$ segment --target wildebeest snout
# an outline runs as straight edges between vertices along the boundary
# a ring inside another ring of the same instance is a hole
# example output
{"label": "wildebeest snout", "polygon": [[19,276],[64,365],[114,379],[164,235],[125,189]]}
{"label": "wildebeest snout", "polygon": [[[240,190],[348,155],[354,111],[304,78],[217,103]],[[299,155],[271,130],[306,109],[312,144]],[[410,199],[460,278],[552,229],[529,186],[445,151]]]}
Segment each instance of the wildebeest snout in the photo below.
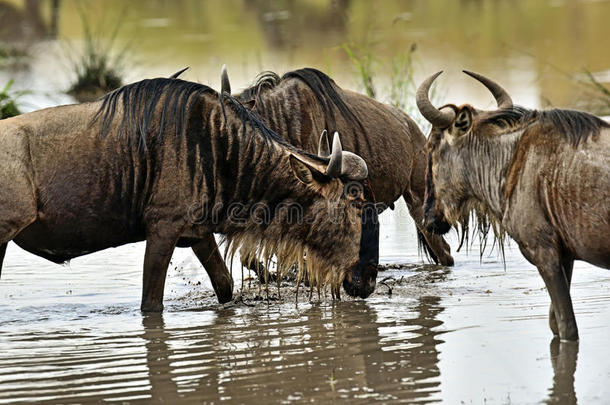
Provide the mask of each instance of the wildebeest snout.
{"label": "wildebeest snout", "polygon": [[447,222],[442,214],[438,214],[434,208],[426,206],[424,214],[424,228],[429,232],[440,235],[446,234],[451,228],[451,225]]}
{"label": "wildebeest snout", "polygon": [[358,262],[353,268],[348,271],[343,281],[343,286],[346,293],[353,297],[367,298],[369,296],[374,292],[376,286],[377,268],[377,264],[363,264],[362,262]]}

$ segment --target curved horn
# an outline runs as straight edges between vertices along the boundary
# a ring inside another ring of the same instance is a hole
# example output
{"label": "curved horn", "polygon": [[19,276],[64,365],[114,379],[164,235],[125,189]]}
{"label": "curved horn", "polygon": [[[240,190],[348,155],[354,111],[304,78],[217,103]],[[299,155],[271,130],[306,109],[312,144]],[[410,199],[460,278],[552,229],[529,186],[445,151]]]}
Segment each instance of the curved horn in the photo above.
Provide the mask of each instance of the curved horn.
{"label": "curved horn", "polygon": [[[343,151],[340,139],[338,132],[335,132],[333,138],[333,145],[332,152],[330,155],[330,160],[325,174],[330,177],[339,177],[341,176],[353,180],[362,180],[368,177],[368,168],[365,161],[359,156],[351,152]],[[322,137],[326,137],[324,133]]]}
{"label": "curved horn", "polygon": [[223,64],[221,72],[221,94],[226,93],[231,94],[231,88],[229,79],[227,71],[226,64]]}
{"label": "curved horn", "polygon": [[416,103],[420,112],[434,127],[445,128],[450,126],[453,122],[455,118],[455,111],[439,111],[430,101],[428,96],[430,87],[434,81],[443,71],[439,71],[426,79],[419,87],[416,93]]}
{"label": "curved horn", "polygon": [[330,177],[339,177],[342,173],[342,161],[343,155],[341,142],[339,136],[339,134],[335,131],[333,138],[332,152],[331,153],[329,162],[325,174]]}
{"label": "curved horn", "polygon": [[342,170],[341,175],[349,179],[354,180],[365,180],[368,176],[368,168],[365,161],[360,156],[345,150],[342,154]]}
{"label": "curved horn", "polygon": [[186,67],[181,70],[175,73],[168,78],[173,79],[175,79],[179,77],[182,73],[189,69],[189,67]]}
{"label": "curved horn", "polygon": [[513,104],[512,100],[508,93],[497,83],[477,73],[465,70],[463,70],[464,73],[474,78],[483,84],[493,95],[496,101],[499,108],[511,108]]}
{"label": "curved horn", "polygon": [[327,130],[325,128],[322,133],[319,140],[318,155],[322,157],[326,157],[330,156],[331,152],[327,134]]}

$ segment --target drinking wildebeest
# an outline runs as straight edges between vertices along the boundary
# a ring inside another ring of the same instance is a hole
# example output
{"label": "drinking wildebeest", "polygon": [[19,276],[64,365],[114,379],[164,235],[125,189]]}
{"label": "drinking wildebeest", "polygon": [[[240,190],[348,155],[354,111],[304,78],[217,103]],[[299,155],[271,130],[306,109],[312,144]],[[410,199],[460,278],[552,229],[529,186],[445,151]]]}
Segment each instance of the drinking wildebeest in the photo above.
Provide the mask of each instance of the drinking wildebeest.
{"label": "drinking wildebeest", "polygon": [[539,111],[514,106],[508,93],[496,83],[478,74],[463,71],[484,84],[495,97],[499,109],[494,111],[481,111],[469,105],[456,106],[450,103],[437,110],[428,99],[428,90],[440,71],[422,83],[417,93],[417,104],[423,116],[433,125],[427,145],[428,161],[426,180],[425,226],[431,231],[444,234],[472,209],[482,210],[501,232],[505,232],[515,240],[526,259],[536,266],[546,285],[551,299],[549,322],[553,333],[563,340],[578,340],[578,334],[569,291],[574,260],[583,260],[597,266],[610,267],[610,124],[585,112],[558,109]]}
{"label": "drinking wildebeest", "polygon": [[216,245],[213,233],[222,233],[232,245],[244,244],[282,252],[287,258],[302,257],[305,250],[319,277],[333,276],[336,286],[341,284],[340,270],[358,261],[359,253],[368,259],[366,251],[360,248],[362,195],[344,193],[344,183],[366,179],[367,166],[359,156],[342,151],[339,136],[335,135],[331,157],[320,157],[295,148],[266,127],[230,95],[220,100],[218,93],[206,86],[177,79],[155,79],[141,81],[121,88],[92,103],[54,107],[0,121],[0,181],[3,191],[0,198],[0,259],[4,259],[7,243],[12,240],[28,251],[58,263],[92,252],[146,239],[143,278],[142,311],[161,311],[167,267],[175,247],[192,247],[208,273],[220,303],[231,300],[233,282]]}
{"label": "drinking wildebeest", "polygon": [[[242,103],[257,113],[268,126],[292,144],[306,150],[323,152],[329,148],[324,142],[318,144],[318,137],[310,134],[317,131],[339,131],[345,148],[363,157],[369,164],[369,184],[378,206],[384,208],[390,206],[402,195],[417,226],[418,240],[425,251],[435,262],[451,266],[453,262],[449,247],[443,238],[422,228],[423,216],[425,157],[425,137],[411,118],[399,109],[354,92],[340,88],[331,78],[316,69],[304,68],[284,74],[281,78],[273,72],[266,72],[260,75],[255,85],[236,96]],[[346,276],[344,287],[348,294],[364,298],[374,291],[377,267],[367,266],[360,269],[352,269]],[[222,81],[223,93],[230,92],[229,80],[223,66]]]}

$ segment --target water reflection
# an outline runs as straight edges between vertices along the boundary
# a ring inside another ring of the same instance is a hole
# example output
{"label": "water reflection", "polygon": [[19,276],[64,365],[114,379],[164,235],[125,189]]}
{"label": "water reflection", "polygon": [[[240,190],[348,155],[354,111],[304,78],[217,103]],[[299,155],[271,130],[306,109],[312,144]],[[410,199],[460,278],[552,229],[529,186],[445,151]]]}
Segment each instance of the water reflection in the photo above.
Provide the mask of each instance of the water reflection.
{"label": "water reflection", "polygon": [[[24,0],[22,9],[15,6],[14,2],[4,1],[0,2],[0,41],[25,43],[48,38],[55,38],[57,34],[60,0],[55,0],[44,2],[37,0]],[[43,16],[48,10],[50,14],[48,21]]]}
{"label": "water reflection", "polygon": [[554,338],[550,345],[551,360],[554,374],[553,380],[553,384],[550,390],[549,399],[545,402],[548,404],[576,404],[577,400],[574,387],[574,376],[576,369],[579,346],[579,342],[560,342],[559,338]]}
{"label": "water reflection", "polygon": [[439,346],[438,316],[443,310],[438,297],[424,297],[406,302],[397,308],[395,303],[354,301],[337,303],[303,304],[296,310],[293,304],[260,305],[253,308],[241,306],[202,312],[178,312],[142,317],[130,312],[116,315],[91,312],[83,321],[73,320],[58,325],[43,321],[10,333],[0,333],[0,403],[25,402],[77,402],[99,400],[168,403],[229,400],[234,403],[250,403],[254,396],[261,402],[312,400],[323,402],[349,400],[359,403],[408,399],[425,401],[438,400],[440,395]]}
{"label": "water reflection", "polygon": [[255,396],[260,402],[310,400],[327,401],[348,399],[359,402],[404,399],[427,400],[439,392],[438,345],[441,341],[433,329],[443,323],[435,318],[442,310],[439,297],[423,297],[403,311],[408,317],[385,320],[365,302],[337,303],[333,305],[314,305],[303,311],[287,317],[275,308],[253,310],[241,308],[221,310],[213,324],[205,327],[167,328],[162,315],[143,318],[147,363],[151,388],[151,396],[155,402],[168,401],[175,402],[182,398],[205,401],[228,400],[239,403],[248,401]]}
{"label": "water reflection", "polygon": [[271,2],[267,1],[256,0],[244,2],[243,6],[246,11],[255,14],[268,46],[281,50],[287,50],[300,46],[304,38],[299,34],[307,31],[311,33],[322,32],[329,34],[335,33],[344,35],[348,16],[348,9],[352,0],[339,0],[331,1],[323,5],[306,2],[297,2],[289,0]]}

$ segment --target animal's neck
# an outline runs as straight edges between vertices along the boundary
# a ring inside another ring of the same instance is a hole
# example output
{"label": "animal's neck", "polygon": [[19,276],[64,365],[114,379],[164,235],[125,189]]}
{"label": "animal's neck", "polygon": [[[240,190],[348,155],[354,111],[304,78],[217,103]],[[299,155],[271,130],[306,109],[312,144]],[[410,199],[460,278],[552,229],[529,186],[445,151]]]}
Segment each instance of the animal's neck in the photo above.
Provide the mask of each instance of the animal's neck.
{"label": "animal's neck", "polygon": [[244,126],[242,122],[226,125],[223,136],[224,149],[228,163],[215,177],[214,206],[221,207],[223,227],[226,231],[233,229],[252,225],[251,221],[257,221],[258,228],[264,228],[269,218],[273,216],[277,206],[289,199],[306,201],[308,193],[306,187],[298,182],[290,167],[289,160],[291,150],[287,147],[272,140],[266,139],[248,125]]}
{"label": "animal's neck", "polygon": [[262,93],[255,106],[256,113],[261,116],[266,124],[276,132],[289,141],[293,141],[291,134],[299,133],[300,120],[294,120],[294,117],[301,117],[300,104],[296,103],[287,103],[281,92],[275,91],[267,91]]}
{"label": "animal's neck", "polygon": [[502,218],[505,202],[505,185],[507,173],[513,158],[516,147],[524,130],[518,130],[494,137],[476,136],[471,135],[469,139],[470,160],[468,169],[470,186],[476,199],[485,204],[498,219]]}

